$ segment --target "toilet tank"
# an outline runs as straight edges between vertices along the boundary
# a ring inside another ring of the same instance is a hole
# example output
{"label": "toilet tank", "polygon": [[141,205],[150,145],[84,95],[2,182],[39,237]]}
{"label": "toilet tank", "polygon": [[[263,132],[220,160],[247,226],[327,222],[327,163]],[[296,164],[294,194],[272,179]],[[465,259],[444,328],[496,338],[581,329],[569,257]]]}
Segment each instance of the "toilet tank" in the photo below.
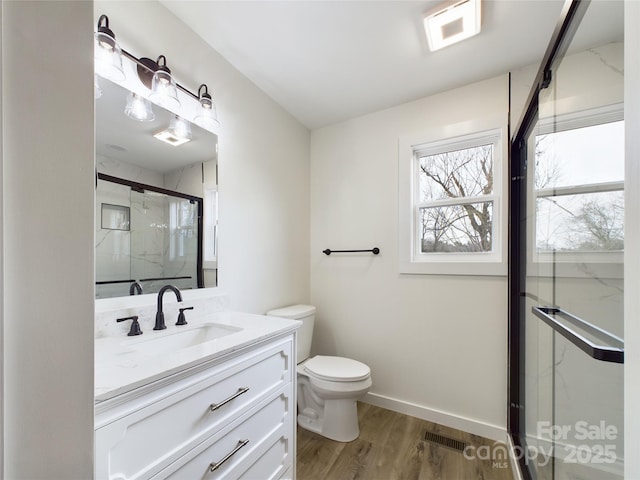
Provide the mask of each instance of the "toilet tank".
{"label": "toilet tank", "polygon": [[268,311],[266,315],[298,320],[303,322],[302,326],[297,331],[297,342],[296,363],[300,363],[309,357],[314,325],[316,308],[309,305],[293,305]]}

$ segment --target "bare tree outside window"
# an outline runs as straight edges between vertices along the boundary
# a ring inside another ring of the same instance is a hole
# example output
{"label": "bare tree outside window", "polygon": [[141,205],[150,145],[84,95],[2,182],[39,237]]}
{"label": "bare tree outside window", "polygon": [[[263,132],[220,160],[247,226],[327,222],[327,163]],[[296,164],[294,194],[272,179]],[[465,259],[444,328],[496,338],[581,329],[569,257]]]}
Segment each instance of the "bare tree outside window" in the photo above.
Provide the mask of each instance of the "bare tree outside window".
{"label": "bare tree outside window", "polygon": [[492,251],[494,203],[492,198],[482,199],[493,194],[494,184],[494,144],[489,144],[428,155],[419,156],[419,184],[421,205],[419,211],[421,230],[421,253],[488,252]]}
{"label": "bare tree outside window", "polygon": [[599,183],[589,178],[589,171],[602,167],[623,172],[624,155],[616,155],[612,152],[601,158],[593,154],[595,142],[602,138],[611,139],[614,134],[623,134],[623,121],[608,123],[536,136],[534,187],[536,191],[536,244],[538,251],[577,252],[621,251],[624,247],[624,214],[623,173],[611,173],[610,183]]}

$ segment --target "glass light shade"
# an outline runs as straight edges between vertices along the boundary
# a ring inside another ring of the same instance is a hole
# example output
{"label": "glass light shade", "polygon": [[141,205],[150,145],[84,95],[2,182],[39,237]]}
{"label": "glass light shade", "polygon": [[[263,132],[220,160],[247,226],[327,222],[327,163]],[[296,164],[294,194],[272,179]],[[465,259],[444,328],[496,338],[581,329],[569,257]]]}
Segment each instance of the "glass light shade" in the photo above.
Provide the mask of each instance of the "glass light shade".
{"label": "glass light shade", "polygon": [[187,140],[191,140],[192,136],[191,128],[189,122],[178,116],[176,116],[171,119],[169,129],[177,138]]}
{"label": "glass light shade", "polygon": [[152,80],[152,91],[150,95],[150,100],[162,107],[169,109],[176,109],[180,107],[180,103],[178,96],[176,84],[170,72],[161,68],[154,73]]}
{"label": "glass light shade", "polygon": [[126,107],[124,112],[128,117],[141,122],[151,122],[156,118],[150,102],[146,99],[132,92],[127,97]]}
{"label": "glass light shade", "polygon": [[198,113],[194,118],[193,122],[205,129],[216,133],[219,125],[216,108],[208,91],[208,88],[206,84],[201,84],[198,90],[198,96],[201,107]]}
{"label": "glass light shade", "polygon": [[216,131],[219,127],[219,122],[217,117],[217,113],[215,105],[211,104],[208,107],[203,104],[198,113],[194,119],[194,123],[199,126],[205,129],[211,131]]}
{"label": "glass light shade", "polygon": [[94,64],[95,72],[102,77],[114,81],[120,81],[124,80],[125,76],[122,64],[121,49],[112,36],[104,32],[99,32],[95,34],[94,57]]}

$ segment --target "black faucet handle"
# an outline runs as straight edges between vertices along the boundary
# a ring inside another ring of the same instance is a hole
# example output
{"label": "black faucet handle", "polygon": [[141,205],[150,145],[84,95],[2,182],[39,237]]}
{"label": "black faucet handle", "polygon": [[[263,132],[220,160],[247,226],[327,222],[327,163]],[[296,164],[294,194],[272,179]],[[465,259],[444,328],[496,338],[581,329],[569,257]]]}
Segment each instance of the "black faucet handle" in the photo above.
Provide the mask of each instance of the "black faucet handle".
{"label": "black faucet handle", "polygon": [[193,310],[194,308],[192,305],[191,307],[179,308],[179,313],[177,322],[175,325],[179,326],[184,325],[188,324],[187,323],[184,312],[186,310]]}
{"label": "black faucet handle", "polygon": [[131,320],[132,320],[132,322],[130,330],[128,334],[126,335],[131,336],[135,336],[143,334],[143,333],[140,327],[138,319],[139,318],[136,314],[134,316],[119,318],[115,321],[120,322]]}

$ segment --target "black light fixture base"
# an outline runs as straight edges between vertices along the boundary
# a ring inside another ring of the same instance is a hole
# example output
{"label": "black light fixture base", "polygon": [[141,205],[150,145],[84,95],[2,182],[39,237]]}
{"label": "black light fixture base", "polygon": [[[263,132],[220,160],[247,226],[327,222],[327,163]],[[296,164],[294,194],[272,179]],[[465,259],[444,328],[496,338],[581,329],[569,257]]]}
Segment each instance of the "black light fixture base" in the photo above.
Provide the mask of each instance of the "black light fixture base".
{"label": "black light fixture base", "polygon": [[141,57],[137,62],[137,73],[140,80],[148,89],[152,89],[152,79],[154,74],[158,69],[158,64],[154,60],[145,57]]}

